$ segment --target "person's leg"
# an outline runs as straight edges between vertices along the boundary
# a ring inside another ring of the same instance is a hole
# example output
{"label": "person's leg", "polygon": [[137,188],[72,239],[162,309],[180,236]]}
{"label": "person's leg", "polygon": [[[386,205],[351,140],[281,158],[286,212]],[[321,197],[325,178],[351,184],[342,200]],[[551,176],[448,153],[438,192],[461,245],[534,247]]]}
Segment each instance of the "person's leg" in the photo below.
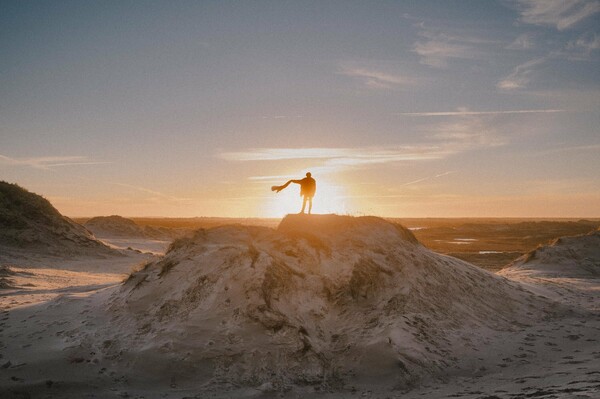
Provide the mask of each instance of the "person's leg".
{"label": "person's leg", "polygon": [[307,198],[305,195],[303,198],[303,202],[301,212],[299,212],[303,214],[305,212],[305,208],[307,200]]}
{"label": "person's leg", "polygon": [[312,208],[312,197],[309,197],[308,199],[309,203],[308,214],[311,214]]}

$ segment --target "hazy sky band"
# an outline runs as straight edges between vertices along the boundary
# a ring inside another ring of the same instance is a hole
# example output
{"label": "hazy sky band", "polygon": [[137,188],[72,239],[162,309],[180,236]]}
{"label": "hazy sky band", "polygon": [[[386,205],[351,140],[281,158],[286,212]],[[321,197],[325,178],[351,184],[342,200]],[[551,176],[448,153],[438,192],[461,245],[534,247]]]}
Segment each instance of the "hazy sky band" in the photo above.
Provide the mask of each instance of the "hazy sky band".
{"label": "hazy sky band", "polygon": [[498,111],[457,111],[435,112],[416,112],[398,113],[395,115],[412,116],[458,116],[481,115],[500,115],[521,114],[544,113],[549,113],[566,112],[566,110],[554,109],[546,109],[542,110],[520,110]]}

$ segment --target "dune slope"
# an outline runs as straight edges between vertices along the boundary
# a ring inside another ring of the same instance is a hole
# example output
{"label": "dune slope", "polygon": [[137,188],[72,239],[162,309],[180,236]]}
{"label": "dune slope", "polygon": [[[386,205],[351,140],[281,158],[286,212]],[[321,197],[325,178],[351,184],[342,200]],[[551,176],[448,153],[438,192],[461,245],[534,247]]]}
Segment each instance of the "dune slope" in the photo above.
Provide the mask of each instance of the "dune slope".
{"label": "dune slope", "polygon": [[517,259],[502,270],[503,274],[519,273],[537,277],[589,278],[600,278],[600,229],[585,235],[558,238],[549,245],[541,246]]}
{"label": "dune slope", "polygon": [[15,184],[0,181],[0,261],[13,261],[19,258],[27,259],[35,255],[45,255],[65,258],[85,255],[90,256],[116,256],[121,255],[100,242],[85,228],[59,213],[45,198],[24,189]]}
{"label": "dune slope", "polygon": [[110,345],[99,349],[105,356],[161,378],[252,385],[268,384],[279,387],[308,384],[341,385],[351,380],[357,383],[376,382],[398,388],[408,387],[425,374],[447,373],[459,359],[485,339],[485,334],[476,331],[516,329],[548,314],[542,309],[548,304],[514,283],[459,260],[432,252],[419,244],[410,231],[398,225],[373,217],[353,217],[330,215],[290,215],[283,220],[277,230],[259,227],[229,226],[197,231],[193,237],[176,241],[164,258],[133,274],[109,300],[108,311],[114,321],[93,334],[110,340]]}

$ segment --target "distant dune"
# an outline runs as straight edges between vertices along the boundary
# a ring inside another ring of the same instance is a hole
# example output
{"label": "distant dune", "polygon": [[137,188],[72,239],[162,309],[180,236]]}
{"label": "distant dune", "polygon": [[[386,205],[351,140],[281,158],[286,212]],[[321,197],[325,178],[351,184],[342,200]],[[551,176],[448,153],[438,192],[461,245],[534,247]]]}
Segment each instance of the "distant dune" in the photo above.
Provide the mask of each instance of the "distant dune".
{"label": "distant dune", "polygon": [[530,276],[541,277],[584,278],[600,278],[600,229],[588,234],[555,239],[550,245],[541,246],[517,259],[502,270],[502,274],[526,274]]}
{"label": "distant dune", "polygon": [[97,238],[108,237],[130,237],[141,238],[145,237],[144,230],[132,220],[116,215],[103,217],[95,217],[85,222],[84,226],[94,234]]}
{"label": "distant dune", "polygon": [[115,215],[104,217],[95,217],[88,220],[83,225],[94,234],[97,238],[140,238],[164,240],[172,240],[183,236],[190,233],[190,229],[180,228],[172,228],[148,226],[139,226],[134,220]]}

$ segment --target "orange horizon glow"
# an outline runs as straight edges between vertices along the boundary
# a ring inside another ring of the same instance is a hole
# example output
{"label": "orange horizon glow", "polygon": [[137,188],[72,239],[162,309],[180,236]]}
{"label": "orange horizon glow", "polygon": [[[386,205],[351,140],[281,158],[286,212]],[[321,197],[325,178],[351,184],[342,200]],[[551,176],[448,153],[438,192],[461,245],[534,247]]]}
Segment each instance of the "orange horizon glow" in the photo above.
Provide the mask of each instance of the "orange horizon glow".
{"label": "orange horizon glow", "polygon": [[[356,216],[370,215],[394,218],[530,218],[559,219],[600,218],[600,213],[595,211],[591,205],[600,203],[600,195],[594,193],[550,195],[542,193],[529,193],[525,195],[505,196],[475,196],[435,193],[440,188],[435,184],[406,186],[377,191],[372,184],[345,184],[335,181],[332,176],[321,178],[315,176],[317,180],[317,191],[313,203],[313,214],[331,213]],[[237,197],[221,193],[221,197],[199,196],[194,198],[194,194],[169,198],[156,194],[149,197],[143,191],[131,189],[126,196],[113,195],[109,192],[100,198],[82,200],[66,197],[45,196],[61,213],[71,217],[85,217],[119,215],[127,217],[163,217],[182,218],[205,217],[258,218],[280,218],[288,214],[298,213],[302,204],[298,185],[292,185],[278,194],[270,191],[271,184],[282,184],[282,179],[247,184],[247,190],[237,190]]]}

